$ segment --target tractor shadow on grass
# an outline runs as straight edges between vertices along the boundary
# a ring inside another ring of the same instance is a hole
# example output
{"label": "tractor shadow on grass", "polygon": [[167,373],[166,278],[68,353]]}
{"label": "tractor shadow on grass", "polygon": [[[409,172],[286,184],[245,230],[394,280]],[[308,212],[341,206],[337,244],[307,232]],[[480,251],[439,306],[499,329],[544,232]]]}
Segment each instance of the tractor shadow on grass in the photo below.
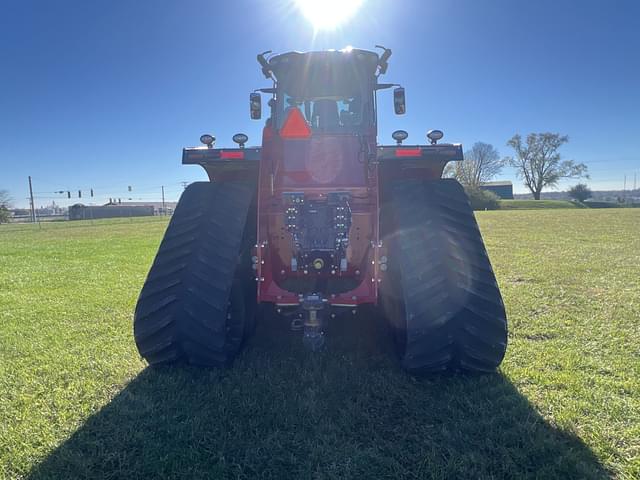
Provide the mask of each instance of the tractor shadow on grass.
{"label": "tractor shadow on grass", "polygon": [[393,348],[381,321],[368,316],[337,318],[330,333],[331,343],[326,352],[312,356],[301,348],[300,338],[274,319],[265,319],[247,348],[229,371],[180,367],[145,370],[30,473],[29,479],[116,478],[405,478],[581,478],[607,478],[609,474],[577,436],[558,430],[545,421],[504,375],[467,376],[445,376],[416,379],[402,372],[395,361]]}

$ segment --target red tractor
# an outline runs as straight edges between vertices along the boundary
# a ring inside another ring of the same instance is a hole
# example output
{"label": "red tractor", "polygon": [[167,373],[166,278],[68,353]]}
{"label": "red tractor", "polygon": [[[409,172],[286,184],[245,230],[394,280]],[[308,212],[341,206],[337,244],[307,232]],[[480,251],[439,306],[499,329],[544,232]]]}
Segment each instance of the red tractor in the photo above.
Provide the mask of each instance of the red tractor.
{"label": "red tractor", "polygon": [[247,135],[233,135],[238,148],[214,148],[215,137],[202,135],[203,146],[183,149],[183,164],[200,164],[206,171],[211,181],[192,183],[184,192],[170,222],[137,303],[133,332],[140,354],[152,365],[179,362],[211,366],[228,365],[254,328],[257,311],[269,306],[290,322],[292,330],[301,330],[304,343],[312,350],[322,349],[325,339],[324,326],[341,311],[355,311],[363,305],[375,305],[387,319],[397,343],[403,367],[412,372],[451,370],[493,371],[505,355],[507,336],[505,309],[474,215],[464,190],[455,180],[441,178],[446,162],[463,160],[461,144],[438,143],[444,133],[431,129],[426,145],[404,145],[408,134],[401,130],[393,132],[394,146],[377,144],[377,91],[393,87],[394,113],[405,114],[405,89],[378,80],[386,72],[391,51],[381,46],[383,53],[354,49],[279,54],[266,59],[267,51],[257,57],[266,78],[274,84],[250,94],[251,119],[262,118],[262,93],[270,96],[261,147],[245,147]]}

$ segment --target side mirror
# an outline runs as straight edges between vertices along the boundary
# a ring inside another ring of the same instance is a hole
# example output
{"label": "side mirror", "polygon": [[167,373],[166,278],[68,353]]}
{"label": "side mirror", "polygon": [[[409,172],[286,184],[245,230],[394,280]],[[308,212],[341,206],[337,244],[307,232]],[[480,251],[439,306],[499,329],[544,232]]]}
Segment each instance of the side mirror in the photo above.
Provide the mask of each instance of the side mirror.
{"label": "side mirror", "polygon": [[251,119],[256,120],[261,118],[262,111],[261,100],[261,95],[258,93],[250,93],[250,113]]}
{"label": "side mirror", "polygon": [[405,89],[403,87],[399,87],[394,89],[393,93],[394,97],[394,110],[397,115],[402,115],[406,113],[405,93]]}

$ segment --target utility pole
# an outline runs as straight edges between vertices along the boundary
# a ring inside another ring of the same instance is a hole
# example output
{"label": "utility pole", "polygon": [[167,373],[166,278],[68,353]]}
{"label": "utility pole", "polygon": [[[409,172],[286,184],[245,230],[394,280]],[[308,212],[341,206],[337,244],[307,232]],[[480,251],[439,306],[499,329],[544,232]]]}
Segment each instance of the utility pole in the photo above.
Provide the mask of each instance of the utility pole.
{"label": "utility pole", "polygon": [[166,215],[165,200],[164,190],[164,186],[161,186],[162,194],[162,214],[163,216]]}
{"label": "utility pole", "polygon": [[30,197],[31,218],[31,220],[34,224],[36,220],[36,218],[34,202],[32,185],[32,181],[31,176],[28,176],[29,187]]}
{"label": "utility pole", "polygon": [[637,187],[636,178],[637,180],[637,173],[634,173],[634,183],[633,190],[635,191]]}

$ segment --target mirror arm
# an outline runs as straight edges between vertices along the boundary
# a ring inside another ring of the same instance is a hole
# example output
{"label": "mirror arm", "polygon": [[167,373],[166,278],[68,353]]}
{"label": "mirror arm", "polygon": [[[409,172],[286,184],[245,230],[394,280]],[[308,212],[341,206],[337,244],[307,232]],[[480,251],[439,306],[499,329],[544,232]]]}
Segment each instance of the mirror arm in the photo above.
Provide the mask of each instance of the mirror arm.
{"label": "mirror arm", "polygon": [[374,90],[381,90],[390,88],[395,87],[401,87],[401,85],[400,84],[386,83],[382,83],[380,84],[376,84],[376,87],[375,85]]}

